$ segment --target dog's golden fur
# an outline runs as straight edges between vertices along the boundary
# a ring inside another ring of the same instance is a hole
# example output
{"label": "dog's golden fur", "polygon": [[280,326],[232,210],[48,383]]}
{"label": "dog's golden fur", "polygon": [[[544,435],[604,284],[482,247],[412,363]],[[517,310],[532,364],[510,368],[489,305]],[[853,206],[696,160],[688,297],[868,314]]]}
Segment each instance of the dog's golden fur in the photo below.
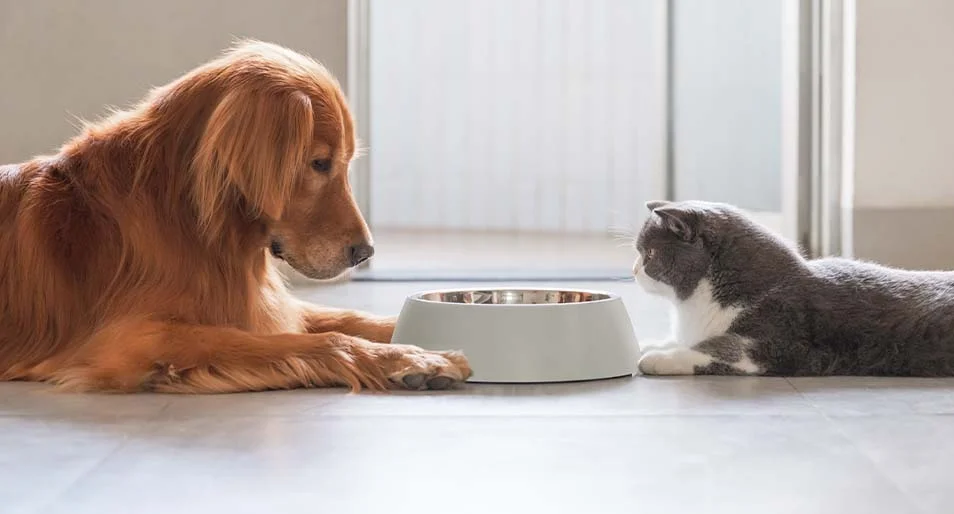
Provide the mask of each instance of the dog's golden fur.
{"label": "dog's golden fur", "polygon": [[389,344],[394,319],[314,306],[291,297],[275,269],[268,250],[274,243],[292,267],[313,278],[335,277],[355,262],[350,247],[370,244],[370,235],[348,186],[347,169],[356,149],[352,118],[336,80],[317,62],[277,45],[248,41],[152,93],[136,107],[89,125],[54,156],[38,157],[26,163],[0,167],[0,380],[51,381],[73,391],[110,391],[225,392],[319,386],[441,388],[470,376],[470,369],[462,355]]}

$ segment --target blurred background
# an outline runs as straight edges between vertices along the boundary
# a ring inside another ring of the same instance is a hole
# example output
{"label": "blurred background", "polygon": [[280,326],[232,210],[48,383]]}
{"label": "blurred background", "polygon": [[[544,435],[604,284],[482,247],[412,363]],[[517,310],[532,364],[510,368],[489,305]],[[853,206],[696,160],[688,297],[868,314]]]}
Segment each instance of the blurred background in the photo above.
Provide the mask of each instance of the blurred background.
{"label": "blurred background", "polygon": [[620,243],[643,222],[645,200],[661,198],[727,201],[750,210],[769,226],[797,240],[812,253],[844,253],[914,267],[937,266],[954,257],[954,244],[939,235],[954,218],[954,174],[950,165],[952,103],[948,5],[945,0],[837,2],[786,0],[285,0],[168,0],[161,2],[109,0],[0,0],[0,162],[18,162],[52,150],[78,130],[79,119],[100,117],[109,105],[124,106],[217,54],[237,37],[253,37],[286,45],[322,60],[347,88],[368,153],[352,170],[357,195],[375,233],[378,252],[370,267],[354,275],[359,280],[439,279],[603,279],[626,275],[633,253]]}
{"label": "blurred background", "polygon": [[777,220],[781,210],[781,0],[747,1],[682,0],[671,4],[654,0],[374,0],[369,3],[370,183],[368,209],[382,251],[373,268],[380,276],[413,269],[416,275],[438,266],[459,276],[482,269],[601,277],[627,272],[633,253],[612,236],[632,233],[645,217],[644,201],[666,197],[715,199],[736,203]]}

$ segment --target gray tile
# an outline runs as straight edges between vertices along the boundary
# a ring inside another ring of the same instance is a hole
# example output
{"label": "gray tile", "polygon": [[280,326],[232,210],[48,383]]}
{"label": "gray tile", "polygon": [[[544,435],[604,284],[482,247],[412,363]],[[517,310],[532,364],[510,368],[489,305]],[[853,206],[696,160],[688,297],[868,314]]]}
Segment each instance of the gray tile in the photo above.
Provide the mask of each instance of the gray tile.
{"label": "gray tile", "polygon": [[822,412],[832,415],[884,415],[925,413],[930,414],[954,414],[954,379],[891,378],[869,377],[823,377],[821,378],[793,378],[788,381],[810,402]]}
{"label": "gray tile", "polygon": [[78,418],[37,416],[33,417],[6,416],[0,418],[0,512],[6,514],[34,512],[38,508],[51,504],[64,491],[92,470],[126,442],[132,434],[140,432],[144,426],[138,422],[112,423],[86,416]]}
{"label": "gray tile", "polygon": [[796,392],[784,379],[772,378],[686,377],[666,378],[631,377],[611,380],[564,384],[508,385],[470,384],[461,390],[448,393],[405,393],[393,395],[368,394],[348,395],[337,392],[323,392],[334,401],[321,405],[314,413],[324,415],[393,416],[606,416],[645,415],[818,415],[817,411]]}
{"label": "gray tile", "polygon": [[13,382],[0,382],[0,416],[44,416],[48,418],[67,420],[78,418],[106,421],[110,420],[153,419],[167,406],[169,396],[150,394],[121,395],[111,394],[78,394],[61,392],[46,384]]}
{"label": "gray tile", "polygon": [[854,417],[834,418],[833,422],[874,465],[926,513],[948,514],[954,510],[954,490],[951,486],[954,473],[954,420],[950,416],[906,415],[891,417]]}
{"label": "gray tile", "polygon": [[909,500],[823,419],[776,417],[627,417],[623,418],[509,417],[325,417],[317,418],[214,418],[160,422],[149,434],[132,439],[56,501],[49,513],[126,512],[134,505],[136,512],[284,512],[317,510],[336,513],[407,512],[441,509],[456,512],[571,512],[630,513],[634,511],[732,513],[772,513],[916,512]]}
{"label": "gray tile", "polygon": [[311,390],[299,390],[233,394],[209,395],[168,395],[168,407],[161,412],[164,419],[185,419],[209,417],[215,418],[238,417],[280,417],[308,415],[314,412],[320,412],[324,406],[334,402],[336,395],[340,395],[343,391]]}

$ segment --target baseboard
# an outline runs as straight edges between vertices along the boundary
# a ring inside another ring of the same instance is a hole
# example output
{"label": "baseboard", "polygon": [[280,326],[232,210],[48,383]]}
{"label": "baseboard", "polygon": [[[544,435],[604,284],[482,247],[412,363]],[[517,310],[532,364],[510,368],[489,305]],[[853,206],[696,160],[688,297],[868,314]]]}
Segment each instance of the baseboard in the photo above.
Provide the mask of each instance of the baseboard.
{"label": "baseboard", "polygon": [[954,270],[954,206],[948,208],[942,207],[918,208],[857,208],[853,210],[851,233],[853,257],[901,268],[927,270]]}

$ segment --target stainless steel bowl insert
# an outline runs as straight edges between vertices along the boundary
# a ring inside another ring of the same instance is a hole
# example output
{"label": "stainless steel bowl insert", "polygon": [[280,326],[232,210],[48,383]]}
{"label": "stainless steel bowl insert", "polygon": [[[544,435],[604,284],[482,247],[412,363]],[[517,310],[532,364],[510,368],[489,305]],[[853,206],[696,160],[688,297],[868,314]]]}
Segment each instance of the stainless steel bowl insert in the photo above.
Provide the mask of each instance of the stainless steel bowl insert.
{"label": "stainless steel bowl insert", "polygon": [[608,300],[612,297],[607,294],[582,291],[561,290],[511,289],[502,289],[500,290],[469,290],[430,292],[417,295],[420,300],[443,303],[493,305],[529,305],[570,304]]}

